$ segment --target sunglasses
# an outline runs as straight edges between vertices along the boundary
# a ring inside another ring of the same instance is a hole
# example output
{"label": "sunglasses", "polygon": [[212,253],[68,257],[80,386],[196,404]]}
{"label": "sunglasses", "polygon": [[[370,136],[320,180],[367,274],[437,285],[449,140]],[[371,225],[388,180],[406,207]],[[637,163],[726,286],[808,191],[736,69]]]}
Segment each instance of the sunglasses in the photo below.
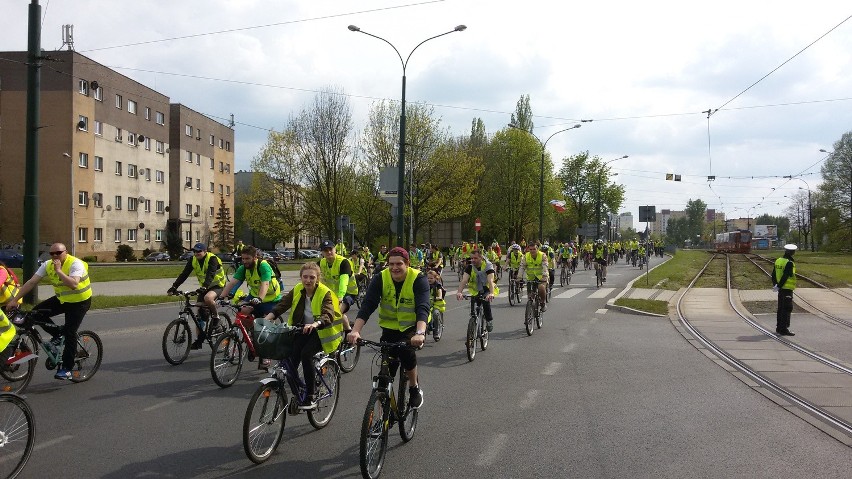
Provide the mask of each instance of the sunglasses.
{"label": "sunglasses", "polygon": [[53,252],[49,252],[50,255],[53,256],[58,256],[65,252],[65,250],[61,251]]}

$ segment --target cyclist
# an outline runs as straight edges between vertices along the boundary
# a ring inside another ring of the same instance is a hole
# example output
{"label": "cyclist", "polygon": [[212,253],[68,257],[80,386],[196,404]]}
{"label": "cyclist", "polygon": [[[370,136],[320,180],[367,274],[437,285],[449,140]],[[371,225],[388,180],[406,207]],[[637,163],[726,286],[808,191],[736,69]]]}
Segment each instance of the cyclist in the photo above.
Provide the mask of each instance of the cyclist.
{"label": "cyclist", "polygon": [[0,261],[0,305],[5,305],[9,299],[16,296],[20,287],[17,277],[13,271]]}
{"label": "cyclist", "polygon": [[338,239],[337,243],[334,247],[336,253],[341,256],[346,257],[347,253],[347,249],[342,239]]}
{"label": "cyclist", "polygon": [[289,310],[288,325],[302,327],[302,333],[294,336],[294,346],[290,356],[294,363],[301,361],[307,393],[307,401],[299,406],[299,410],[311,410],[316,408],[314,355],[321,351],[332,355],[340,344],[343,334],[342,314],[338,306],[338,300],[334,292],[322,283],[320,267],[316,263],[310,262],[303,265],[300,270],[300,282],[280,300],[264,318],[269,322]]}
{"label": "cyclist", "polygon": [[494,282],[495,273],[493,264],[482,256],[482,251],[477,249],[472,252],[470,264],[466,267],[463,277],[459,284],[456,294],[457,300],[463,300],[463,288],[466,283],[471,298],[471,314],[474,314],[476,302],[472,298],[475,296],[484,297],[483,306],[483,311],[486,322],[486,330],[490,333],[493,329],[493,317],[490,306],[490,303],[498,292],[497,288]]}
{"label": "cyclist", "polygon": [[[446,312],[446,300],[445,302],[446,291],[443,286],[443,281],[438,271],[432,269],[427,272],[427,278],[430,288],[431,310],[436,309],[442,313]],[[431,315],[427,328],[427,332],[435,332],[432,327]]]}
{"label": "cyclist", "polygon": [[352,270],[351,263],[342,256],[336,253],[332,241],[325,240],[320,243],[321,252],[323,256],[317,263],[321,271],[321,281],[336,294],[339,299],[340,303],[339,307],[343,315],[343,324],[346,332],[351,330],[350,323],[346,314],[350,308],[356,301],[358,294],[358,290],[357,281]]}
{"label": "cyclist", "polygon": [[[22,298],[38,285],[42,278],[47,277],[55,292],[54,296],[36,305],[34,309],[47,310],[48,323],[42,328],[53,336],[51,343],[57,348],[63,335],[66,339],[62,356],[62,365],[57,371],[54,377],[61,380],[70,379],[77,351],[76,334],[91,304],[92,292],[89,277],[87,263],[69,254],[63,243],[53,243],[49,251],[51,259],[42,263],[32,277],[5,304],[7,311],[16,308]],[[65,314],[65,324],[59,327],[50,318],[61,313]]]}
{"label": "cyclist", "polygon": [[521,247],[517,243],[513,243],[510,247],[507,256],[507,261],[509,268],[509,279],[513,280],[517,279],[517,275],[520,264],[523,254],[521,251]]}
{"label": "cyclist", "polygon": [[607,261],[608,257],[607,248],[606,244],[604,243],[602,239],[598,239],[594,246],[593,254],[595,263],[596,263],[600,266],[596,266],[601,268],[601,281],[604,282],[606,281],[607,268]]}
{"label": "cyclist", "polygon": [[[388,253],[388,267],[370,283],[352,330],[348,335],[348,341],[354,345],[361,336],[360,333],[372,313],[379,307],[379,325],[382,330],[380,341],[385,342],[409,341],[413,347],[418,348],[422,346],[425,340],[426,327],[430,313],[430,287],[427,279],[419,270],[409,267],[410,262],[408,251],[401,247],[395,247]],[[412,349],[399,348],[394,352],[405,369],[409,382],[410,408],[417,409],[423,405],[423,392],[418,383],[416,354]]]}
{"label": "cyclist", "polygon": [[536,243],[531,243],[528,252],[524,254],[521,260],[518,272],[518,276],[523,278],[525,272],[527,281],[539,281],[538,290],[541,308],[542,312],[546,311],[546,304],[547,282],[549,277],[548,270],[549,270],[547,257],[543,252],[539,251]]}
{"label": "cyclist", "polygon": [[[220,325],[216,303],[216,299],[221,293],[226,281],[225,271],[218,256],[208,252],[206,244],[198,243],[192,247],[193,257],[188,260],[183,270],[166,293],[170,295],[177,294],[177,289],[193,272],[200,286],[198,290],[200,300],[204,303],[211,322],[214,327]],[[196,330],[197,338],[191,345],[191,349],[200,349],[205,339],[204,324],[206,315],[201,313],[200,328]],[[246,246],[242,246],[241,251],[245,250]]]}
{"label": "cyclist", "polygon": [[498,272],[500,268],[500,256],[495,249],[494,245],[490,245],[485,255],[485,259],[492,263],[495,273],[495,277]]}
{"label": "cyclist", "polygon": [[375,261],[374,274],[378,274],[385,266],[387,259],[387,254],[388,254],[386,245],[382,245],[378,253],[377,253]]}
{"label": "cyclist", "polygon": [[443,257],[439,250],[438,245],[433,243],[430,248],[431,250],[428,256],[428,264],[430,269],[436,270],[439,275],[443,269],[444,263]]}
{"label": "cyclist", "polygon": [[249,293],[248,298],[252,305],[250,311],[245,311],[246,315],[250,312],[256,317],[266,316],[281,298],[281,283],[275,278],[271,267],[266,260],[262,260],[257,257],[258,251],[254,246],[246,246],[241,253],[242,264],[238,267],[232,278],[220,293],[220,298],[226,298],[237,290],[244,281],[248,282]]}
{"label": "cyclist", "polygon": [[423,251],[416,246],[416,244],[412,243],[408,252],[410,259],[411,267],[418,269],[422,268],[424,258]]}
{"label": "cyclist", "polygon": [[352,274],[355,279],[357,287],[357,281],[362,280],[366,278],[366,273],[365,262],[361,255],[357,249],[353,249],[350,253],[348,260],[351,266]]}

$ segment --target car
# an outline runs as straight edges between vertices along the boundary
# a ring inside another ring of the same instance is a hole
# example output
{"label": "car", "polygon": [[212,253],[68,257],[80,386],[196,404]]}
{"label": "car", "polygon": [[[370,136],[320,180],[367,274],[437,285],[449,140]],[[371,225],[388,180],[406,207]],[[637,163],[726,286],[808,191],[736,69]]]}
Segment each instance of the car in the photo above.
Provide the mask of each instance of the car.
{"label": "car", "polygon": [[235,258],[233,254],[231,253],[216,253],[215,255],[220,259],[223,264],[228,264],[235,263]]}
{"label": "car", "polygon": [[7,266],[11,268],[21,268],[23,264],[24,257],[21,253],[16,250],[12,249],[2,249],[0,252],[0,260]]}
{"label": "car", "polygon": [[154,252],[145,257],[145,261],[170,261],[170,256],[168,253],[162,252]]}
{"label": "car", "polygon": [[180,257],[179,256],[179,261],[187,261],[191,259],[194,255],[195,254],[191,251],[187,251],[183,253],[182,253]]}
{"label": "car", "polygon": [[277,250],[276,252],[281,261],[288,260],[293,260],[294,258],[294,251],[291,249],[286,249],[284,250]]}
{"label": "car", "polygon": [[299,251],[300,258],[307,259],[311,259],[320,258],[321,256],[320,252],[316,250],[308,249],[304,249]]}

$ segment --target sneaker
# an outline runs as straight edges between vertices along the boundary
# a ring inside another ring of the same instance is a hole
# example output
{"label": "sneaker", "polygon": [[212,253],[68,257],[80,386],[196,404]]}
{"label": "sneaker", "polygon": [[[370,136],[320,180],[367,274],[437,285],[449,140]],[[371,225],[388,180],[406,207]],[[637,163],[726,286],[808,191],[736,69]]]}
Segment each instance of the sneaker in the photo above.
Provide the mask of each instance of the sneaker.
{"label": "sneaker", "polygon": [[602,282],[606,282],[606,278],[604,278],[606,277],[602,278],[601,282],[602,280]]}
{"label": "sneaker", "polygon": [[423,406],[424,403],[422,390],[418,386],[409,387],[409,407],[412,409],[418,409]]}
{"label": "sneaker", "polygon": [[58,369],[54,377],[55,379],[64,380],[70,380],[72,376],[70,371],[63,369]]}
{"label": "sneaker", "polygon": [[309,396],[304,404],[299,405],[298,409],[307,411],[308,410],[313,410],[317,408],[317,404],[316,397],[314,396]]}
{"label": "sneaker", "polygon": [[198,350],[202,348],[203,344],[203,340],[201,339],[196,339],[191,345],[190,349],[194,350]]}
{"label": "sneaker", "polygon": [[268,371],[272,364],[272,360],[268,359],[260,359],[258,363],[258,370],[263,370]]}
{"label": "sneaker", "polygon": [[486,321],[486,331],[490,333],[491,332],[493,331],[493,321]]}

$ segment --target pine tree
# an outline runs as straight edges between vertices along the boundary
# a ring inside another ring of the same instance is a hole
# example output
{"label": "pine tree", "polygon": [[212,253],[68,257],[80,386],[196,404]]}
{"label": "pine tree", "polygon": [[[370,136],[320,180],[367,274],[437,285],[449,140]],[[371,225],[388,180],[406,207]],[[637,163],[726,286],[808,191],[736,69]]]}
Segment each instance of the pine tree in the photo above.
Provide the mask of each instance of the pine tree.
{"label": "pine tree", "polygon": [[214,224],[215,231],[214,236],[214,245],[219,251],[224,252],[230,251],[234,236],[234,226],[231,217],[230,209],[226,207],[224,196],[220,194],[220,203],[216,215],[216,220]]}

